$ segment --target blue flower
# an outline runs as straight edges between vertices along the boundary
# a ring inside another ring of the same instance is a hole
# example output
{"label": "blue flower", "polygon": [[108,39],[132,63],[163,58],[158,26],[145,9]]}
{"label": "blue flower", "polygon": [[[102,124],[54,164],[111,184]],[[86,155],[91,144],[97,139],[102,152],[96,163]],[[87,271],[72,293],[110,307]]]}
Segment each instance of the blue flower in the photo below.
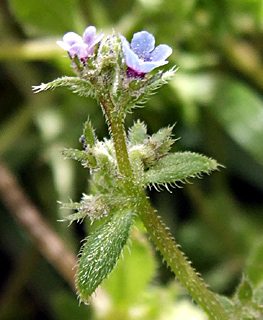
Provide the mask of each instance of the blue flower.
{"label": "blue flower", "polygon": [[125,61],[128,67],[127,72],[128,76],[143,77],[147,73],[148,73],[157,67],[167,64],[166,58],[172,54],[172,48],[165,44],[160,44],[155,49],[155,39],[153,35],[145,31],[141,31],[134,34],[130,45],[125,37],[119,34],[122,44]]}
{"label": "blue flower", "polygon": [[61,47],[68,52],[72,60],[76,56],[84,63],[88,57],[92,56],[94,52],[96,44],[101,41],[104,35],[103,33],[102,33],[97,36],[96,35],[96,29],[94,26],[90,26],[85,29],[85,30],[82,37],[74,32],[70,32],[66,33],[63,37],[63,41],[57,41],[57,44]]}

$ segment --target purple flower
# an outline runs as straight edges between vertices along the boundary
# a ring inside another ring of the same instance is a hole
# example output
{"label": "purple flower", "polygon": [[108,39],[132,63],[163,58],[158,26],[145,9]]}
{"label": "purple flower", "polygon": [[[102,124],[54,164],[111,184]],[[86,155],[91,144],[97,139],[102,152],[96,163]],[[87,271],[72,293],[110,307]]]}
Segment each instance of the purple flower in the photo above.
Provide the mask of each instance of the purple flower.
{"label": "purple flower", "polygon": [[83,63],[84,61],[94,53],[95,47],[95,46],[98,42],[102,40],[102,39],[104,35],[102,32],[100,35],[96,36],[96,29],[94,26],[90,26],[85,29],[85,30],[82,37],[77,34],[74,32],[70,32],[66,33],[63,37],[63,41],[57,41],[57,44],[61,47],[68,52],[72,60],[76,55]]}
{"label": "purple flower", "polygon": [[120,38],[122,42],[123,49],[125,61],[128,67],[127,73],[129,76],[142,77],[147,73],[151,71],[155,68],[166,64],[169,62],[164,60],[172,54],[172,48],[167,45],[163,44],[158,45],[155,49],[155,39],[153,35],[145,31],[141,31],[134,34],[130,45],[125,37],[120,34]]}

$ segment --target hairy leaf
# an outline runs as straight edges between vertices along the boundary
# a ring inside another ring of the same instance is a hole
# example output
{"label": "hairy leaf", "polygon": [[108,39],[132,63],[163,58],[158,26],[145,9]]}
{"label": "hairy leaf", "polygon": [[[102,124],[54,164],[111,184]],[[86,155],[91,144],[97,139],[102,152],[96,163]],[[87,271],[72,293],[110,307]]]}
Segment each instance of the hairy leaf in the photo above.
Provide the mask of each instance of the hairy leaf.
{"label": "hairy leaf", "polygon": [[115,266],[125,244],[126,244],[129,234],[131,225],[132,217],[130,210],[124,210],[114,213],[108,221],[87,238],[86,242],[81,249],[81,256],[79,260],[79,266],[77,283],[79,295],[81,301],[86,301],[101,283],[109,274]]}
{"label": "hairy leaf", "polygon": [[82,79],[78,77],[70,77],[66,76],[54,80],[50,82],[45,84],[43,82],[41,85],[37,86],[33,86],[33,90],[36,94],[37,93],[51,89],[52,90],[58,87],[62,86],[67,87],[75,93],[76,93],[81,96],[88,96],[95,97],[95,92],[91,83],[87,80]]}
{"label": "hairy leaf", "polygon": [[214,160],[205,156],[196,153],[186,152],[179,152],[177,153],[169,154],[163,158],[158,161],[156,165],[155,165],[145,172],[145,185],[165,184],[176,184],[176,182],[184,182],[188,178],[200,177],[204,173],[208,173],[213,170],[217,169],[218,163]]}

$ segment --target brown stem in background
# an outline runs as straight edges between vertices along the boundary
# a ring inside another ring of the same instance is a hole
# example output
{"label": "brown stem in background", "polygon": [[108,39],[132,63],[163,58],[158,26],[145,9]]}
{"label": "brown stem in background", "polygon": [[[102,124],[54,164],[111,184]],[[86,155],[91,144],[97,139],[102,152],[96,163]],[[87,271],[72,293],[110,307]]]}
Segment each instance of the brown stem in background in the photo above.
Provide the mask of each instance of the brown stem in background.
{"label": "brown stem in background", "polygon": [[22,189],[17,180],[10,170],[6,167],[4,163],[0,161],[0,196],[3,202],[10,211],[14,218],[27,232],[35,243],[39,251],[62,276],[75,292],[75,270],[72,269],[76,266],[76,257],[57,234],[30,200]]}

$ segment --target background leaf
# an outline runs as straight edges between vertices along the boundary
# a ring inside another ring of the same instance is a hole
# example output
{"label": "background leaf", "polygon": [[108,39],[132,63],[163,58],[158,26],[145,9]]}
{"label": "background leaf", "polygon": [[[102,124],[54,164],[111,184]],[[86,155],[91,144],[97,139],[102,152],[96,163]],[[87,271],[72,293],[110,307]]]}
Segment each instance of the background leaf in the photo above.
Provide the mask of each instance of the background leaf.
{"label": "background leaf", "polygon": [[28,30],[36,29],[41,32],[45,31],[54,34],[64,33],[71,30],[76,28],[77,24],[78,2],[75,0],[56,0],[58,1],[47,0],[40,2],[32,0],[18,1],[20,0],[10,0],[11,9],[21,23],[25,24]]}
{"label": "background leaf", "polygon": [[242,83],[229,78],[221,78],[217,86],[217,91],[214,98],[215,102],[214,107],[211,111],[216,115],[216,117],[222,126],[232,138],[234,140],[244,149],[252,155],[259,164],[263,165],[263,146],[262,142],[263,136],[263,109],[262,98],[252,89],[248,86]]}
{"label": "background leaf", "polygon": [[254,244],[254,248],[251,251],[245,270],[245,274],[253,285],[254,289],[262,285],[263,279],[263,263],[262,265],[263,257],[263,239],[258,239],[258,241]]}

